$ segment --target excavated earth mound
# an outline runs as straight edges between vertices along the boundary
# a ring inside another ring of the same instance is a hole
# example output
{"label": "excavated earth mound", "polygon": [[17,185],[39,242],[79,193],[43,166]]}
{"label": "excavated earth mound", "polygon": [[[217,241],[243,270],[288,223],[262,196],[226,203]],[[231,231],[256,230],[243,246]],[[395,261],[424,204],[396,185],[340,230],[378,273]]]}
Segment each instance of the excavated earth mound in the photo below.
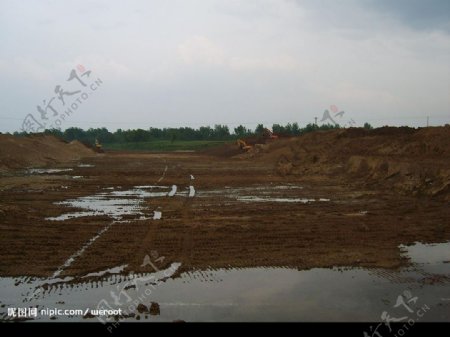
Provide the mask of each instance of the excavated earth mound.
{"label": "excavated earth mound", "polygon": [[69,143],[50,135],[35,135],[24,137],[19,137],[8,135],[0,135],[0,172],[4,172],[16,169],[29,167],[44,166],[51,164],[60,163],[76,160],[86,157],[94,156],[95,152],[78,141],[73,141]]}
{"label": "excavated earth mound", "polygon": [[377,185],[381,187],[392,188],[406,194],[436,196],[449,200],[450,180],[450,126],[443,127],[415,128],[401,127],[386,127],[370,130],[358,128],[314,132],[290,139],[280,140],[261,146],[256,146],[246,153],[242,153],[234,157],[274,164],[275,173],[283,176],[292,175],[312,176],[319,175],[328,175],[349,180],[362,182],[366,185]]}

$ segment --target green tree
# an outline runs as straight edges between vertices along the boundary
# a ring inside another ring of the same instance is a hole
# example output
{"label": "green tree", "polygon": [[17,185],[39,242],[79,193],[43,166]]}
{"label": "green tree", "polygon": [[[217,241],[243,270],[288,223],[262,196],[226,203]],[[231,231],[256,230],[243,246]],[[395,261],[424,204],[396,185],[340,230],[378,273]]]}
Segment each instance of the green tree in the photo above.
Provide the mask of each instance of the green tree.
{"label": "green tree", "polygon": [[211,127],[209,126],[203,126],[199,128],[199,133],[201,141],[202,140],[206,140],[211,138],[213,134],[213,131]]}
{"label": "green tree", "polygon": [[292,125],[291,134],[295,136],[300,134],[300,130],[301,131],[299,126],[297,122],[294,122]]}
{"label": "green tree", "polygon": [[263,133],[265,128],[263,124],[258,124],[255,129],[255,134],[259,135]]}
{"label": "green tree", "polygon": [[229,129],[227,125],[223,125],[217,124],[214,127],[214,138],[219,139],[224,139],[229,138],[230,134]]}
{"label": "green tree", "polygon": [[251,130],[248,129],[242,125],[237,126],[239,127],[234,128],[234,134],[240,138],[241,138],[245,137],[251,134]]}

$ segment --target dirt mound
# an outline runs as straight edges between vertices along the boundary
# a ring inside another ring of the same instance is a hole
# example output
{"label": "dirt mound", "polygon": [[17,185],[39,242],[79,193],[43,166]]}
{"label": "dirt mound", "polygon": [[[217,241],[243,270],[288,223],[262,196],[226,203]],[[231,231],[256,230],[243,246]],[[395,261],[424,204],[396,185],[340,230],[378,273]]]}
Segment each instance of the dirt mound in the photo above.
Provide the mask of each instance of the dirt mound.
{"label": "dirt mound", "polygon": [[448,199],[450,186],[450,126],[413,129],[406,127],[397,128],[391,127],[386,127],[370,130],[358,128],[324,131],[309,133],[299,137],[278,141],[265,145],[264,149],[255,148],[246,153],[235,156],[239,158],[249,158],[267,163],[273,163],[275,171],[280,175],[308,175],[327,174],[334,177],[361,181],[369,185],[381,185],[399,190],[406,193],[432,195],[432,196],[443,195]]}
{"label": "dirt mound", "polygon": [[0,135],[0,171],[5,171],[22,168],[39,166],[43,166],[51,164],[65,162],[95,155],[95,152],[88,148],[80,142],[76,141],[69,143],[50,135],[34,135],[23,137],[19,137],[8,135]]}

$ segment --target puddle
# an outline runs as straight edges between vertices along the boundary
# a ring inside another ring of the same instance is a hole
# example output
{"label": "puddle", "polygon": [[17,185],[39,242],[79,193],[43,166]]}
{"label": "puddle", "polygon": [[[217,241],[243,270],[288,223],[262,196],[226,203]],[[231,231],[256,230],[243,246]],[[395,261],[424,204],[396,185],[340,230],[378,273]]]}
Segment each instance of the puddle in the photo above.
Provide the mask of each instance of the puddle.
{"label": "puddle", "polygon": [[145,207],[144,202],[145,198],[154,198],[170,196],[174,196],[177,190],[176,185],[173,185],[171,191],[163,191],[168,189],[168,186],[138,186],[129,190],[114,190],[114,187],[103,188],[109,192],[102,192],[92,196],[81,197],[56,203],[58,205],[63,205],[69,207],[81,209],[81,211],[76,211],[62,214],[58,216],[45,218],[46,220],[57,221],[62,221],[75,218],[91,216],[108,216],[115,220],[121,220],[126,216],[135,216],[135,220],[161,219],[161,211],[158,215],[154,214],[152,218],[145,217]]}
{"label": "puddle", "polygon": [[62,169],[51,169],[35,168],[31,168],[33,169],[29,169],[26,171],[30,174],[49,174],[65,172],[73,171],[73,169],[72,168]]}
{"label": "puddle", "polygon": [[[76,279],[67,278],[50,280],[26,277],[12,278],[8,277],[0,278],[0,299],[4,307],[0,309],[0,319],[7,319],[7,307],[27,307],[39,305],[39,309],[51,308],[74,309],[120,308],[129,313],[131,304],[136,300],[147,305],[151,302],[157,302],[160,306],[160,316],[141,317],[141,321],[171,321],[175,320],[200,321],[380,321],[383,312],[389,313],[391,317],[405,317],[417,319],[417,309],[425,308],[420,321],[449,321],[450,265],[448,261],[449,243],[429,245],[418,243],[412,246],[401,246],[415,267],[396,270],[345,268],[317,268],[306,270],[278,267],[208,269],[182,273],[178,278],[171,278],[182,264],[174,263],[167,269],[151,273],[122,275],[126,265],[88,274]],[[60,316],[56,321],[87,321],[80,316]],[[431,274],[421,267],[429,265],[438,266]],[[402,298],[412,311],[408,312],[405,307],[397,305]],[[440,282],[423,282],[431,277],[440,278]],[[49,316],[38,316],[36,320],[49,321]],[[136,321],[136,318],[123,318],[124,321]],[[88,320],[97,322],[97,317]],[[413,302],[407,300],[415,298]]]}
{"label": "puddle", "polygon": [[400,245],[400,247],[404,252],[404,254],[410,258],[414,263],[423,264],[429,264],[450,263],[450,240],[449,242],[436,244],[424,244],[418,242],[410,246]]}
{"label": "puddle", "polygon": [[[257,194],[265,195],[270,194],[281,195],[285,195],[286,191],[303,189],[303,186],[293,185],[255,185],[257,186],[241,187],[235,187],[225,186],[224,189],[206,190],[202,190],[202,195],[208,195],[223,194],[230,197],[234,197],[237,195],[246,194],[259,195]],[[295,191],[291,191],[290,193],[295,193]]]}
{"label": "puddle", "polygon": [[123,265],[121,266],[120,266],[112,268],[98,272],[90,273],[82,277],[83,278],[96,277],[100,277],[105,275],[114,274],[119,274],[129,265]]}
{"label": "puddle", "polygon": [[192,186],[189,186],[189,192],[188,196],[190,197],[194,197],[196,192],[194,186],[190,185]]}
{"label": "puddle", "polygon": [[[317,201],[314,199],[300,198],[274,198],[266,197],[266,198],[251,196],[243,196],[241,197],[237,197],[238,202],[239,201],[246,202],[270,202],[291,203],[306,203],[313,202]],[[319,199],[318,201],[329,201],[329,199]]]}
{"label": "puddle", "polygon": [[450,271],[450,241],[445,243],[429,244],[425,244],[417,242],[413,245],[408,246],[400,245],[399,247],[403,253],[403,255],[409,258],[416,268],[428,273],[439,273],[443,270]]}
{"label": "puddle", "polygon": [[162,212],[158,211],[154,211],[153,221],[154,220],[160,220],[162,216]]}
{"label": "puddle", "polygon": [[[168,189],[169,187],[170,186],[153,185],[144,185],[140,186],[134,186],[134,188],[139,189]],[[111,189],[113,189],[112,187]],[[120,189],[120,186],[119,187]]]}
{"label": "puddle", "polygon": [[76,167],[83,168],[90,168],[95,167],[95,165],[89,164],[80,164]]}
{"label": "puddle", "polygon": [[163,197],[168,195],[168,192],[154,192],[146,191],[143,189],[131,189],[133,190],[117,191],[111,192],[111,194],[115,196],[128,197],[148,198],[155,197]]}
{"label": "puddle", "polygon": [[[84,311],[88,308],[92,310],[112,308],[130,312],[131,299],[141,298],[143,300],[156,290],[179,269],[182,263],[172,263],[168,268],[154,272],[149,265],[148,269],[153,271],[146,273],[134,273],[127,275],[118,274],[126,268],[125,265],[85,275],[77,279],[68,277],[63,279],[59,278],[50,279],[26,277],[0,277],[0,295],[2,306],[0,310],[0,320],[9,320],[7,313],[7,307],[23,308],[38,307],[38,311],[45,309],[80,309]],[[59,316],[57,321],[86,321],[81,315],[76,316]],[[36,320],[43,321],[52,321],[49,316],[38,314]],[[97,322],[97,317],[92,320]]]}
{"label": "puddle", "polygon": [[93,216],[100,216],[105,215],[117,220],[121,220],[126,215],[143,215],[142,199],[122,198],[114,198],[110,196],[101,194],[100,195],[81,197],[56,203],[56,204],[71,207],[83,209],[83,211],[79,211],[62,214],[56,217],[49,217],[45,220],[58,221],[62,221],[74,218]]}
{"label": "puddle", "polygon": [[169,197],[173,197],[176,193],[177,191],[177,187],[176,185],[172,185],[172,189],[171,190],[168,194]]}
{"label": "puddle", "polygon": [[302,186],[292,185],[281,185],[279,186],[274,186],[273,189],[287,190],[294,189],[303,189],[303,187]]}
{"label": "puddle", "polygon": [[244,202],[248,203],[253,202],[266,202],[289,203],[304,203],[304,204],[312,202],[327,202],[332,201],[328,198],[311,198],[301,195],[302,186],[294,185],[256,185],[256,186],[233,188],[226,185],[223,190],[202,190],[198,197],[208,197],[213,198],[218,195],[240,202]]}
{"label": "puddle", "polygon": [[81,179],[84,177],[82,176],[73,176],[72,179]]}

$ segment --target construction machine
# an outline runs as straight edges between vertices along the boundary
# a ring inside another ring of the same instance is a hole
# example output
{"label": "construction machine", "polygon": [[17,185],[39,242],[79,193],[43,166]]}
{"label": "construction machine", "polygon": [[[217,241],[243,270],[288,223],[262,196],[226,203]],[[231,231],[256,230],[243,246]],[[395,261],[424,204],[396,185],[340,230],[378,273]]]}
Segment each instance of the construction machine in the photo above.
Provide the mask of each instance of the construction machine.
{"label": "construction machine", "polygon": [[253,147],[249,145],[244,141],[245,140],[239,139],[237,140],[237,144],[241,150],[243,150],[247,151],[251,149]]}
{"label": "construction machine", "polygon": [[95,141],[95,148],[97,152],[101,153],[103,152],[101,143],[100,143],[97,138]]}
{"label": "construction machine", "polygon": [[276,136],[270,129],[266,128],[265,128],[262,134],[263,139],[266,140],[272,140],[277,139],[279,138],[277,134]]}
{"label": "construction machine", "polygon": [[239,139],[237,140],[237,144],[241,150],[247,151],[257,145],[265,144],[268,142],[275,140],[279,138],[277,134],[276,136],[270,129],[266,128],[265,128],[262,133],[258,136],[250,137],[243,139]]}

